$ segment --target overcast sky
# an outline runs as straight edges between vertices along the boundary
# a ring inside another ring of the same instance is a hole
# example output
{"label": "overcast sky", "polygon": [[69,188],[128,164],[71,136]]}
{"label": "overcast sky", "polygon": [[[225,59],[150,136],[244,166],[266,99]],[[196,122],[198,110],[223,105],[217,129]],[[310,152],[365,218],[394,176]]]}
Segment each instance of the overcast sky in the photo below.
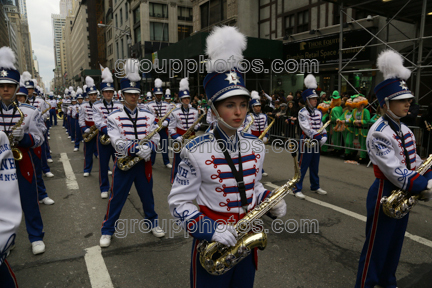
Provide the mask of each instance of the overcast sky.
{"label": "overcast sky", "polygon": [[40,73],[47,88],[51,87],[49,83],[54,76],[53,69],[55,68],[54,59],[53,36],[51,20],[51,14],[59,14],[59,0],[26,0],[29,27],[31,34],[32,48],[38,60],[39,64]]}

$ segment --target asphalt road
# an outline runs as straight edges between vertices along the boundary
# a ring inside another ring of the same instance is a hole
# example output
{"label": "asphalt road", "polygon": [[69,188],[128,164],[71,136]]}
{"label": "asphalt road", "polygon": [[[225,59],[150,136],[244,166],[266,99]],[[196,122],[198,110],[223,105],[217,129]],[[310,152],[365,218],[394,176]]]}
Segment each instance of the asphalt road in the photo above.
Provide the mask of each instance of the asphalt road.
{"label": "asphalt road", "polygon": [[[16,246],[8,258],[21,287],[189,287],[189,270],[192,239],[184,237],[184,232],[177,232],[160,239],[145,231],[140,231],[138,225],[144,214],[140,200],[134,186],[120,216],[128,225],[122,238],[114,238],[109,248],[99,249],[100,227],[107,208],[107,200],[100,198],[98,179],[98,161],[95,157],[91,177],[83,178],[83,146],[79,152],[73,152],[73,146],[60,124],[51,129],[51,146],[54,162],[50,166],[55,178],[44,178],[49,196],[57,202],[53,206],[40,205],[44,223],[46,251],[43,255],[33,256],[23,221],[19,228]],[[259,253],[259,267],[255,279],[255,287],[353,287],[357,271],[358,258],[364,242],[366,209],[365,204],[368,189],[374,179],[372,168],[361,165],[346,164],[340,159],[322,156],[320,164],[320,177],[321,187],[328,191],[328,195],[318,195],[310,192],[308,175],[305,179],[303,193],[309,198],[305,201],[288,195],[286,199],[289,212],[281,219],[292,230],[277,233],[271,229],[272,223],[270,218],[264,218],[265,228],[269,230],[267,248]],[[411,238],[406,237],[397,273],[398,287],[431,287],[432,279],[432,210],[431,204],[420,203],[411,213],[407,231],[412,234]],[[284,184],[294,173],[292,158],[288,153],[275,153],[269,146],[264,169],[270,175],[262,180],[269,189]],[[168,210],[167,197],[170,191],[169,176],[170,170],[164,167],[160,154],[153,168],[155,206],[162,223],[169,224],[171,217]],[[319,224],[311,232],[303,229],[301,224],[306,219]],[[68,162],[73,170],[66,173]]]}

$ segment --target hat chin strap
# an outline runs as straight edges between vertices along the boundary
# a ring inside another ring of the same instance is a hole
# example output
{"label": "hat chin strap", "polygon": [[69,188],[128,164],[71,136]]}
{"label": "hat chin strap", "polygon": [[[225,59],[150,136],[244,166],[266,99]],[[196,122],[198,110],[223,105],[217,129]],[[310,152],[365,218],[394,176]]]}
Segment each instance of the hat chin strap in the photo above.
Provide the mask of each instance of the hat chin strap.
{"label": "hat chin strap", "polygon": [[215,107],[212,101],[211,103],[211,108],[214,113],[215,113],[218,123],[220,123],[227,128],[231,130],[237,131],[237,128],[234,127],[225,122],[220,116]]}
{"label": "hat chin strap", "polygon": [[387,97],[386,96],[385,101],[387,107],[387,111],[386,114],[387,114],[391,117],[396,120],[399,120],[403,117],[400,117],[394,114],[390,109],[389,101]]}
{"label": "hat chin strap", "polygon": [[308,107],[312,110],[316,107],[314,107],[313,108],[309,101],[309,98],[307,98],[306,101],[308,103],[306,103]]}

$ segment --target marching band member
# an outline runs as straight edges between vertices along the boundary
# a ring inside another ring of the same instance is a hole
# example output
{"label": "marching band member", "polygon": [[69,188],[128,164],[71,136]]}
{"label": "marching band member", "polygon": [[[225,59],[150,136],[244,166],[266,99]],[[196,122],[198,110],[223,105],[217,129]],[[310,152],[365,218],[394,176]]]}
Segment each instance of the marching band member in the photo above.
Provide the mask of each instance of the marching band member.
{"label": "marching band member", "polygon": [[71,86],[70,85],[68,92],[68,97],[69,95],[67,102],[67,108],[66,112],[67,116],[67,124],[68,126],[66,135],[67,134],[69,135],[68,137],[70,140],[71,136],[71,117],[69,107],[71,104],[71,95],[73,90],[74,92],[74,88]]}
{"label": "marching band member", "polygon": [[76,103],[72,109],[71,110],[71,115],[74,123],[75,129],[75,137],[74,150],[72,151],[76,152],[79,151],[79,147],[82,140],[83,140],[82,135],[81,129],[79,123],[79,114],[80,108],[84,98],[83,95],[83,91],[79,86],[76,93]]}
{"label": "marching band member", "polygon": [[70,105],[70,102],[68,102],[69,98],[68,93],[69,95],[69,89],[67,88],[66,87],[65,92],[61,107],[63,114],[63,126],[65,130],[66,128],[66,134],[68,134],[67,131],[68,127],[67,120],[66,110],[67,112],[67,106]]}
{"label": "marching band member", "polygon": [[[49,111],[49,116],[50,126],[54,126],[53,125],[57,126],[57,117],[56,113],[57,109],[57,105],[58,101],[54,98],[54,96],[52,92],[49,95],[48,105],[49,103],[51,107],[51,108]],[[54,117],[54,122],[53,120]]]}
{"label": "marching band member", "polygon": [[78,116],[79,118],[79,113],[77,113],[77,109],[79,109],[79,107],[77,103],[77,95],[80,91],[79,92],[80,88],[78,86],[77,91],[78,92],[72,91],[71,96],[71,104],[69,107],[69,113],[71,121],[71,134],[72,134],[71,138],[71,142],[74,143],[74,149],[75,151],[75,147],[77,138],[76,127],[77,127],[76,122],[80,119],[76,117]]}
{"label": "marching band member", "polygon": [[[153,113],[156,117],[156,122],[158,123],[160,118],[161,119],[171,110],[171,106],[169,103],[162,100],[163,95],[162,84],[162,80],[158,78],[155,81],[155,86],[153,90],[153,95],[154,93],[155,100],[148,103],[147,106]],[[159,131],[161,148],[162,150],[163,161],[165,166],[170,169],[173,167],[170,163],[168,155],[168,130],[169,129],[165,128]],[[152,153],[151,161],[153,166],[154,165],[157,153]],[[166,118],[162,124],[163,127],[167,127],[169,123],[169,118]]]}
{"label": "marching band member", "polygon": [[99,134],[97,143],[97,147],[99,163],[99,181],[101,194],[101,198],[105,199],[108,198],[108,192],[110,189],[110,185],[108,177],[109,169],[109,162],[111,157],[114,160],[115,149],[111,144],[105,145],[101,143],[101,138],[104,134],[108,136],[107,127],[107,116],[115,110],[121,109],[123,105],[117,101],[113,101],[114,90],[112,73],[110,71],[108,67],[105,67],[102,72],[102,82],[100,85],[100,90],[102,91],[103,99],[104,100],[96,102],[93,106],[93,116],[95,124],[99,131]]}
{"label": "marching band member", "polygon": [[[199,243],[203,240],[219,242],[227,246],[235,246],[237,233],[227,222],[232,224],[243,218],[245,214],[270,195],[270,191],[265,189],[261,182],[261,173],[265,156],[265,147],[262,141],[252,135],[238,132],[238,128],[242,125],[248,109],[249,93],[245,86],[243,78],[236,68],[238,64],[243,58],[241,51],[246,50],[246,37],[235,27],[224,26],[215,28],[207,39],[207,53],[211,59],[207,67],[208,74],[204,80],[204,87],[212,110],[218,120],[215,129],[211,132],[195,138],[182,149],[179,169],[168,199],[171,215],[177,219],[179,224],[194,237],[190,270],[191,287],[253,287],[257,259],[256,250],[223,275],[215,276],[208,273],[199,262],[200,253],[197,248]],[[211,70],[211,64],[218,59],[223,59],[223,55],[233,55],[236,60],[223,62],[236,66],[226,68],[223,73],[218,65],[218,71]],[[270,211],[274,216],[283,217],[286,212],[286,204],[283,200]],[[227,149],[218,148],[218,141]],[[240,142],[248,142],[249,145],[239,145]],[[248,147],[240,151],[239,147]],[[199,208],[193,204],[195,200]],[[257,147],[256,151],[251,147]]]}
{"label": "marching band member", "polygon": [[20,80],[20,75],[13,63],[15,63],[15,56],[12,50],[8,47],[2,47],[0,50],[0,113],[1,115],[0,126],[7,135],[11,134],[18,149],[21,151],[23,159],[20,161],[9,161],[5,162],[8,168],[16,168],[18,173],[10,175],[12,182],[15,176],[18,180],[22,208],[24,212],[25,220],[29,239],[32,244],[32,251],[34,255],[45,252],[45,245],[42,240],[44,236],[42,219],[38,203],[38,194],[37,190],[35,172],[29,149],[39,147],[43,141],[43,137],[42,132],[44,124],[41,120],[40,113],[38,109],[27,104],[19,104],[19,108],[24,115],[23,123],[18,127],[14,127],[21,118],[20,114],[14,103],[19,86]]}
{"label": "marching band member", "polygon": [[[268,126],[267,119],[267,115],[261,112],[261,104],[260,97],[258,93],[258,92],[253,90],[252,92],[251,90],[251,98],[252,98],[249,104],[253,114],[254,120],[250,127],[250,131],[253,136],[259,137]],[[264,143],[268,142],[269,133],[268,131],[263,139],[262,139]],[[263,169],[262,174],[263,177],[268,176],[268,175]],[[253,118],[249,118],[249,122],[251,119]]]}
{"label": "marching band member", "polygon": [[[185,133],[198,118],[198,110],[190,106],[191,97],[189,91],[189,83],[187,78],[185,78],[180,81],[179,96],[182,105],[176,109],[170,114],[169,131],[170,137],[182,145],[187,140],[182,137]],[[171,178],[170,182],[173,184],[175,177],[177,173],[178,166],[180,162],[180,153],[174,153],[173,165],[171,172]],[[199,122],[194,128],[191,136],[195,135],[195,130],[198,131],[201,124]]]}
{"label": "marching band member", "polygon": [[75,103],[76,105],[76,92],[72,90],[70,90],[70,104],[67,109],[67,114],[69,121],[69,129],[70,129],[68,138],[70,138],[72,143],[76,142],[75,141],[75,123],[73,118],[72,117],[72,108],[73,110]]}
{"label": "marching band member", "polygon": [[[86,78],[86,92],[89,98],[89,102],[83,103],[80,110],[79,117],[79,122],[82,133],[90,133],[91,129],[90,128],[95,125],[93,117],[93,105],[96,101],[97,94],[97,90],[94,83],[94,79],[88,76]],[[84,142],[84,151],[85,157],[84,168],[84,172],[83,176],[88,177],[92,169],[93,161],[93,155],[96,151],[96,143],[97,137],[95,137],[88,142]]]}
{"label": "marching band member", "polygon": [[170,105],[170,109],[168,110],[170,110],[175,107],[174,103],[172,103],[173,98],[172,100],[170,89],[166,89],[164,100]]}
{"label": "marching band member", "polygon": [[[5,180],[7,176],[11,181],[2,181],[2,185],[0,189],[0,271],[1,287],[8,287],[6,288],[18,287],[16,278],[6,258],[11,248],[14,244],[17,232],[22,218],[22,214],[18,181],[16,175],[17,174],[16,167],[11,165],[8,169],[0,170],[0,178]],[[0,157],[1,163],[7,162],[12,163],[15,161],[12,153],[8,137],[3,131],[0,131],[0,147],[3,147]],[[0,84],[0,91],[2,88],[4,84]]]}
{"label": "marching band member", "polygon": [[[321,134],[317,132],[322,126],[322,114],[317,108],[318,96],[315,91],[317,84],[315,77],[311,74],[310,74],[305,77],[304,81],[306,88],[302,93],[302,98],[306,104],[305,107],[300,110],[298,114],[299,123],[302,130],[301,140],[299,144],[299,163],[301,170],[301,176],[300,180],[293,191],[295,196],[301,199],[306,199],[302,191],[302,183],[308,168],[310,171],[310,175],[311,191],[323,195],[327,194],[327,192],[320,188],[318,172],[320,156],[319,148],[327,141],[327,134],[325,129]],[[308,148],[304,140],[306,139],[313,139],[319,142],[319,147]]]}
{"label": "marching band member", "polygon": [[115,231],[115,224],[119,217],[127,198],[132,185],[134,183],[142,203],[146,221],[154,236],[162,238],[165,234],[162,229],[158,226],[158,216],[154,209],[152,167],[150,159],[152,150],[155,151],[159,140],[159,134],[156,134],[143,145],[139,145],[139,141],[146,137],[147,134],[156,129],[155,120],[155,116],[148,111],[137,107],[138,98],[141,91],[139,82],[141,78],[138,73],[138,61],[134,59],[127,59],[125,70],[126,77],[122,79],[120,84],[125,100],[124,106],[112,112],[107,118],[108,125],[107,128],[111,143],[118,154],[126,156],[137,156],[145,160],[139,162],[129,170],[123,171],[117,167],[117,158],[115,162],[113,174],[113,184],[106,214],[102,225],[100,243],[101,248],[110,246],[112,236]]}
{"label": "marching band member", "polygon": [[397,287],[395,274],[398,264],[408,221],[409,215],[399,219],[389,217],[382,211],[380,199],[384,196],[390,196],[393,190],[402,189],[415,195],[420,194],[422,200],[428,201],[432,196],[432,172],[430,168],[425,174],[421,175],[414,171],[423,163],[416,151],[416,142],[413,132],[399,120],[407,115],[413,96],[405,81],[410,77],[411,71],[403,66],[403,60],[399,53],[389,50],[381,53],[377,60],[377,66],[384,75],[385,80],[377,85],[374,90],[384,115],[376,121],[374,125],[370,128],[366,140],[369,157],[373,165],[376,178],[369,190],[366,205],[367,211],[366,238],[360,258],[355,288],[366,287]]}

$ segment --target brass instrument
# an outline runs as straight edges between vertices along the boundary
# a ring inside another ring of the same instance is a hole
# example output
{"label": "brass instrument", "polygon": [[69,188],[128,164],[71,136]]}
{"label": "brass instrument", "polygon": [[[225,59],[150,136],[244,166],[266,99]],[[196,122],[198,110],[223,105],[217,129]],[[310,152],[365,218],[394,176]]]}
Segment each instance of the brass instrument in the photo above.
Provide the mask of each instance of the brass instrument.
{"label": "brass instrument", "polygon": [[[274,124],[276,119],[272,117],[269,116],[268,119],[269,117],[272,121],[264,130],[258,138],[261,140],[265,137],[266,134]],[[266,144],[265,142],[264,144]]]}
{"label": "brass instrument", "polygon": [[61,101],[57,103],[57,118],[59,119],[63,119],[63,112],[61,106],[64,103]]}
{"label": "brass instrument", "polygon": [[105,145],[109,145],[111,142],[110,137],[106,134],[105,134],[101,136],[100,139],[101,144]]}
{"label": "brass instrument", "polygon": [[[383,212],[388,216],[392,218],[399,219],[403,218],[417,203],[420,197],[420,194],[412,195],[409,191],[405,191],[401,189],[397,189],[392,191],[389,197],[386,196],[382,197],[380,201],[382,205]],[[432,153],[415,171],[421,175],[423,175],[432,165]]]}
{"label": "brass instrument", "polygon": [[[43,98],[43,100],[48,106],[48,108],[43,111],[42,111],[41,115],[43,115],[51,109],[51,105],[45,100]],[[46,119],[49,119],[49,115],[48,118]]]}
{"label": "brass instrument", "polygon": [[243,132],[247,132],[253,123],[254,122],[254,118],[252,114],[253,113],[249,113],[250,117],[251,115],[251,120],[248,124],[242,131]]}
{"label": "brass instrument", "polygon": [[[317,132],[319,134],[321,134],[324,130],[324,129],[330,125],[331,121],[332,120],[328,120]],[[312,143],[311,139],[307,139],[303,142],[305,142],[306,146],[310,147],[314,147],[316,142],[317,141],[313,141]]]}
{"label": "brass instrument", "polygon": [[[140,161],[143,159],[137,156],[134,157],[130,156],[126,156],[128,157],[118,158],[117,162],[117,166],[118,166],[120,170],[125,171],[129,170],[131,168]],[[178,107],[173,107],[164,117],[159,120],[158,124],[159,124],[157,128],[150,133],[144,138],[140,141],[138,145],[141,146],[145,144],[145,142],[149,141],[154,135],[164,128],[161,123],[168,117],[171,112],[177,108]]]}
{"label": "brass instrument", "polygon": [[96,126],[97,125],[94,125],[90,127],[90,132],[86,133],[82,133],[84,134],[82,135],[85,142],[87,142],[91,141],[94,137],[98,135],[99,131]]}
{"label": "brass instrument", "polygon": [[208,242],[204,240],[199,244],[198,249],[200,256],[200,263],[207,272],[213,275],[221,275],[225,273],[250,254],[253,248],[265,249],[267,242],[267,236],[265,232],[253,233],[253,230],[257,228],[255,223],[288,194],[300,179],[300,170],[298,162],[296,159],[296,153],[292,153],[294,164],[295,177],[282,186],[272,191],[271,196],[262,202],[246,214],[245,217],[235,224],[235,229],[238,235],[236,245],[232,247],[228,247],[218,242]]}
{"label": "brass instrument", "polygon": [[186,140],[188,140],[193,138],[196,136],[191,136],[195,126],[201,121],[206,114],[203,113],[189,128],[182,136],[182,140],[181,142],[177,141],[174,142],[173,147],[173,151],[176,153],[180,153],[184,144],[185,144]]}
{"label": "brass instrument", "polygon": [[24,120],[24,116],[23,112],[19,109],[17,104],[14,101],[13,104],[19,113],[20,114],[20,118],[16,124],[12,127],[8,136],[8,140],[9,140],[13,156],[16,162],[17,161],[21,161],[23,157],[23,155],[21,151],[17,148],[15,147],[15,143],[14,138],[12,134],[12,132],[21,126]]}
{"label": "brass instrument", "polygon": [[425,120],[425,122],[424,120],[427,131],[432,131],[432,125],[430,124]]}

